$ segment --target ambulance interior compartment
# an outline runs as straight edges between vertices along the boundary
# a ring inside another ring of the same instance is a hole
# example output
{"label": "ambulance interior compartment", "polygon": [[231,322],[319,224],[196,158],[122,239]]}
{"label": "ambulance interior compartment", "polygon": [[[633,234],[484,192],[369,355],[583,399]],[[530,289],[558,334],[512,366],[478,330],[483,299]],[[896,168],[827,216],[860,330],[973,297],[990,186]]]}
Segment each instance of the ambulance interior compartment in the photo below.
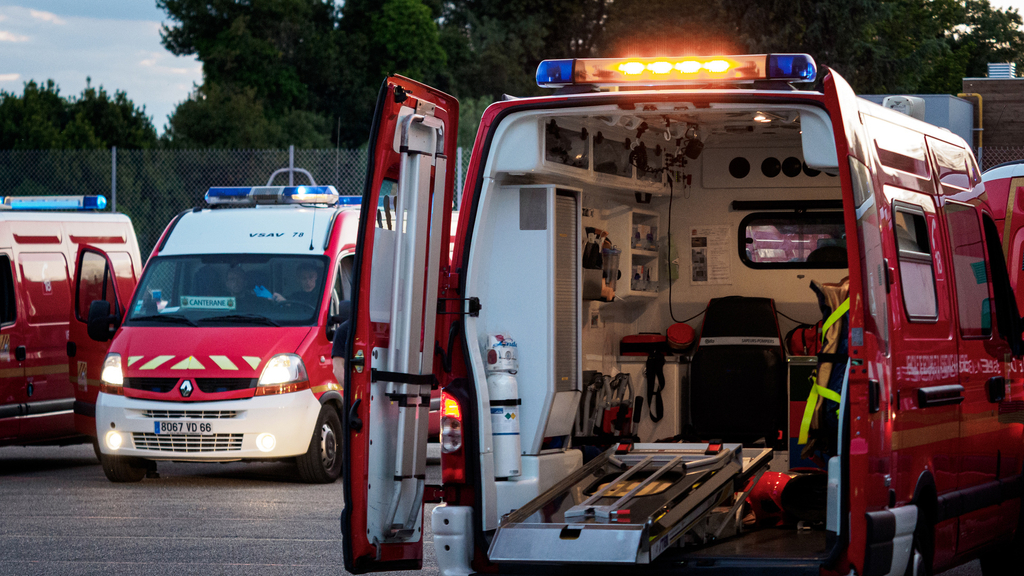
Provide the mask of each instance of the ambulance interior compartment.
{"label": "ambulance interior compartment", "polygon": [[[465,317],[471,365],[477,390],[477,414],[489,414],[483,347],[488,335],[506,333],[517,341],[520,408],[521,475],[495,479],[489,421],[481,417],[479,429],[484,533],[496,529],[501,516],[522,506],[583,465],[583,452],[570,441],[586,384],[583,374],[623,372],[631,375],[633,396],[645,396],[644,356],[620,356],[619,343],[624,336],[648,332],[664,333],[674,319],[686,320],[700,339],[705,309],[712,299],[735,296],[773,300],[780,338],[800,322],[812,324],[823,318],[810,281],[837,282],[847,276],[840,189],[832,123],[825,110],[811,105],[730,103],[698,108],[686,103],[654,103],[626,109],[616,106],[519,112],[509,116],[497,127],[486,162],[470,247],[466,293],[481,298],[479,317]],[[664,418],[653,423],[646,400],[636,432],[640,442],[652,442],[681,435],[699,414],[713,411],[727,418],[730,405],[740,414],[764,408],[744,404],[760,400],[719,389],[713,407],[690,403],[693,348],[665,362]],[[593,296],[594,273],[580,269],[587,227],[602,229],[621,252],[615,300],[606,303]],[[826,554],[824,529],[809,538],[792,539],[749,540],[750,546],[732,544],[731,554],[818,556]],[[766,439],[768,447],[776,447],[770,469],[786,473],[800,420],[791,423],[790,402],[804,406],[806,385],[802,397],[792,397],[778,418],[785,422],[785,439]],[[787,374],[796,371],[804,381],[814,358],[789,356]],[[685,152],[691,140],[699,140],[684,165],[661,169],[667,156]],[[804,218],[821,216],[839,224],[838,234],[827,234]],[[830,247],[830,264],[801,264],[813,250]],[[630,244],[636,225],[651,226],[653,243]],[[649,171],[638,170],[636,156],[637,141],[644,143]],[[670,289],[666,261],[679,264]],[[633,278],[638,266],[645,266],[639,284]]]}

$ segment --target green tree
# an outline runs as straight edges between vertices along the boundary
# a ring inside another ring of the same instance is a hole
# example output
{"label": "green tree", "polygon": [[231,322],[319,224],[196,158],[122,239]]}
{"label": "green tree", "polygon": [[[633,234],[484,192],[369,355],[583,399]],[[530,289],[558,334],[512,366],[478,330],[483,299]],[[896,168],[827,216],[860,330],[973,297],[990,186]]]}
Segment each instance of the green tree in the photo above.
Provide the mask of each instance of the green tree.
{"label": "green tree", "polygon": [[89,81],[80,96],[67,98],[61,96],[59,89],[51,79],[41,86],[33,81],[27,82],[21,95],[0,90],[0,149],[95,149],[116,146],[124,148],[151,148],[157,144],[156,132],[144,108],[138,107],[120,90],[112,96],[101,87],[94,89]]}

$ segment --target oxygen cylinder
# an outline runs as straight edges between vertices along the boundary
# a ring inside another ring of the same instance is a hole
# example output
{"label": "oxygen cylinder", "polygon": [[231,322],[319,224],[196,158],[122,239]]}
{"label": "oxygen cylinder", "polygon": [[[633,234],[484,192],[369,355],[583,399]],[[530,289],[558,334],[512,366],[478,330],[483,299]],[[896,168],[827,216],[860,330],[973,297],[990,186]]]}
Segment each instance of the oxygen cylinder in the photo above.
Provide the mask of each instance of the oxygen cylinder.
{"label": "oxygen cylinder", "polygon": [[521,472],[519,409],[520,403],[516,374],[518,370],[517,347],[515,341],[506,334],[489,335],[485,357],[490,405],[495,478],[504,478],[518,476]]}

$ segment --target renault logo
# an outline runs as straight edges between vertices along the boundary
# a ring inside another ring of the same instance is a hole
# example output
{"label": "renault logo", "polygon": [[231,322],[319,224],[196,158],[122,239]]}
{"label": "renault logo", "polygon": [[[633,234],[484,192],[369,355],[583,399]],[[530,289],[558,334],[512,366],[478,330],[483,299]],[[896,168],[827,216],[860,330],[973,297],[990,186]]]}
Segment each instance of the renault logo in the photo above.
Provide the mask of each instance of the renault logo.
{"label": "renault logo", "polygon": [[189,397],[193,391],[193,386],[190,380],[184,380],[179,387],[179,390],[183,398],[184,397]]}

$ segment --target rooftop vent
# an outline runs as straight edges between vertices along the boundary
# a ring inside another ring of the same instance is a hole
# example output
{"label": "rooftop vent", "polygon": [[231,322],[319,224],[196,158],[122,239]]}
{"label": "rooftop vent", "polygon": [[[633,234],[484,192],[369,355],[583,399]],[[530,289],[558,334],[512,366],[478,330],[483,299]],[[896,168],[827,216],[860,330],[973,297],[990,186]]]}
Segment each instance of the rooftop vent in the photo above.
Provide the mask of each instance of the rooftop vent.
{"label": "rooftop vent", "polygon": [[1016,78],[1015,67],[1015,63],[988,63],[988,78],[993,79],[1009,79]]}

